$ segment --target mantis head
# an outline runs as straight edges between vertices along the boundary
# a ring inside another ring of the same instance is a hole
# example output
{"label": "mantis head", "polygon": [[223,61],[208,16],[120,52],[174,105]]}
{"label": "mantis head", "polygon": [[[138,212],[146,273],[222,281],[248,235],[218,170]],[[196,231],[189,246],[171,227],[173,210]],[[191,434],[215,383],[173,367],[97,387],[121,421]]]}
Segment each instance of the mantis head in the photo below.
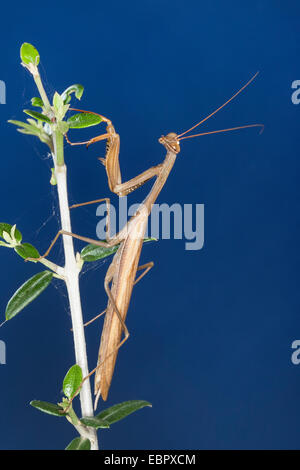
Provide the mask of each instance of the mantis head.
{"label": "mantis head", "polygon": [[171,132],[165,136],[161,136],[159,139],[159,143],[161,143],[166,149],[167,150],[176,153],[176,154],[180,152],[180,146],[177,134],[173,132]]}

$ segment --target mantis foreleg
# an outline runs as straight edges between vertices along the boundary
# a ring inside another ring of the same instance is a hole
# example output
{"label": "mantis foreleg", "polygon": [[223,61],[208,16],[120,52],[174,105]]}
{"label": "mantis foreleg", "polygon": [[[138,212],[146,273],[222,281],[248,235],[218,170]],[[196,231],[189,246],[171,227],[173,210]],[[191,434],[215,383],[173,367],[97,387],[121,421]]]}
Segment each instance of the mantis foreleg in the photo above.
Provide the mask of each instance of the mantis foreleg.
{"label": "mantis foreleg", "polygon": [[105,121],[107,125],[106,133],[95,137],[87,141],[77,142],[70,142],[66,133],[65,135],[67,142],[71,145],[84,145],[88,146],[99,141],[107,139],[107,146],[105,158],[98,158],[104,164],[107,173],[109,186],[110,190],[120,196],[124,196],[130,193],[147,182],[147,181],[156,176],[160,173],[162,166],[161,164],[150,168],[139,175],[127,181],[122,183],[120,167],[119,162],[120,138],[115,129],[111,121],[98,113],[71,108],[74,110],[84,113],[89,113],[99,115],[103,121]]}

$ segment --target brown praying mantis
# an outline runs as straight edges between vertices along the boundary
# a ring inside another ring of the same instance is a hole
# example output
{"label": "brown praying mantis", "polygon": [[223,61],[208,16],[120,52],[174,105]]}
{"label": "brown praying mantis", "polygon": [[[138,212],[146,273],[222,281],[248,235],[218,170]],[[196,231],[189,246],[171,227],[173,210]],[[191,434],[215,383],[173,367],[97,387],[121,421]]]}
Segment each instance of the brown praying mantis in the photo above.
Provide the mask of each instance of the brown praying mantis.
{"label": "brown praying mantis", "polygon": [[[120,138],[110,120],[96,113],[106,124],[106,133],[102,134],[84,142],[70,142],[66,134],[67,141],[72,145],[89,145],[96,142],[107,139],[106,159],[100,159],[105,166],[110,190],[120,196],[125,196],[144,184],[154,176],[156,179],[149,193],[128,222],[114,237],[110,239],[110,198],[106,198],[70,206],[73,208],[98,202],[105,201],[107,206],[107,222],[106,241],[95,240],[72,233],[60,230],[43,256],[33,261],[37,261],[47,256],[60,235],[67,235],[98,246],[109,247],[119,244],[119,248],[115,254],[105,276],[104,286],[108,297],[107,309],[95,318],[97,318],[106,312],[101,338],[97,365],[83,380],[95,373],[95,409],[100,396],[106,401],[109,392],[119,348],[125,343],[129,336],[125,321],[134,285],[152,268],[153,262],[138,266],[149,216],[153,205],[161,191],[171,171],[180,150],[180,140],[211,134],[219,133],[254,127],[264,128],[262,124],[252,124],[191,135],[186,135],[203,123],[223,108],[248,86],[258,74],[256,74],[229,99],[214,111],[189,129],[179,134],[172,132],[162,137],[158,140],[166,148],[166,155],[163,163],[152,167],[126,182],[122,182],[119,161]],[[136,279],[136,273],[140,270],[145,271]],[[76,111],[87,113],[87,111],[70,108]],[[124,338],[120,340],[124,332]]]}

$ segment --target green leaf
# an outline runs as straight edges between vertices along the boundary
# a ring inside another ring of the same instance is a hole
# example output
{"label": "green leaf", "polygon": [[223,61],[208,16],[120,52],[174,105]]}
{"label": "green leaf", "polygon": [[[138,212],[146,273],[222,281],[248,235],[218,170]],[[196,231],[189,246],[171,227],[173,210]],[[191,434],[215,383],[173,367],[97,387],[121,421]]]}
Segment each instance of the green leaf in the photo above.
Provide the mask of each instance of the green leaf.
{"label": "green leaf", "polygon": [[63,408],[62,408],[56,404],[51,403],[37,400],[30,401],[30,405],[43,412],[49,414],[60,417],[65,416],[65,414]]}
{"label": "green leaf", "polygon": [[70,443],[65,449],[66,450],[90,450],[91,448],[91,444],[89,439],[80,437],[76,437],[78,438],[73,439]]}
{"label": "green leaf", "polygon": [[2,246],[12,248],[12,245],[9,243],[10,244],[0,241],[0,246]]}
{"label": "green leaf", "polygon": [[108,247],[103,247],[92,244],[87,244],[81,251],[80,255],[83,260],[89,262],[95,261],[104,258],[113,254],[118,250],[119,246],[119,244],[114,246]]}
{"label": "green leaf", "polygon": [[[3,238],[3,232],[5,232],[9,234],[10,235],[13,228],[13,226],[9,224],[5,223],[0,223],[0,237]],[[16,242],[20,243],[22,240],[22,235],[19,230],[15,229],[14,233],[14,237],[16,241]]]}
{"label": "green leaf", "polygon": [[58,92],[55,92],[53,98],[53,105],[55,109],[55,110],[59,110],[59,108],[60,108],[64,105],[63,100],[61,96]]}
{"label": "green leaf", "polygon": [[143,243],[146,243],[154,241],[158,241],[158,239],[153,237],[148,237],[144,239]]}
{"label": "green leaf", "polygon": [[15,120],[8,120],[8,122],[20,127],[23,127],[24,129],[31,130],[33,126],[27,123],[21,121]]}
{"label": "green leaf", "polygon": [[14,294],[9,301],[7,305],[5,314],[6,320],[10,320],[12,318],[22,310],[37,297],[43,292],[50,283],[53,277],[53,273],[49,271],[44,271],[35,275],[23,284]]}
{"label": "green leaf", "polygon": [[33,106],[39,107],[43,108],[44,104],[41,98],[37,97],[33,97],[31,100],[32,107]]}
{"label": "green leaf", "polygon": [[36,125],[31,124],[20,121],[14,120],[8,120],[8,122],[20,127],[24,129],[18,129],[18,131],[29,134],[39,136],[40,132],[41,132],[40,129],[38,129]]}
{"label": "green leaf", "polygon": [[[36,121],[32,119],[27,119],[28,123],[23,122],[14,120],[8,120],[8,122],[20,127],[17,130],[21,133],[31,135],[33,135],[39,138],[43,143],[47,144],[50,148],[52,150],[51,144],[51,140],[49,136],[44,130],[41,122],[40,121]],[[48,126],[47,122],[44,126]]]}
{"label": "green leaf", "polygon": [[70,86],[62,93],[62,97],[64,101],[64,104],[68,104],[69,103],[71,99],[70,95],[72,94],[70,93],[75,93],[76,98],[79,100],[81,99],[84,89],[84,87],[80,84],[75,84]]}
{"label": "green leaf", "polygon": [[110,427],[109,423],[106,421],[100,418],[96,417],[88,417],[84,418],[81,418],[80,420],[84,425],[92,427],[98,429],[98,428],[102,428],[105,429]]}
{"label": "green leaf", "polygon": [[40,256],[39,252],[37,250],[34,246],[29,243],[24,243],[20,245],[19,245],[14,248],[15,252],[20,256],[25,259],[28,258],[39,258]]}
{"label": "green leaf", "polygon": [[62,121],[62,120],[64,117],[69,108],[69,105],[65,105],[64,102],[63,97],[59,94],[56,91],[53,97],[53,106],[55,114],[57,121]]}
{"label": "green leaf", "polygon": [[5,231],[3,231],[2,236],[6,243],[10,245],[13,244],[13,241],[10,235]]}
{"label": "green leaf", "polygon": [[113,406],[99,413],[96,418],[106,421],[110,425],[124,418],[134,412],[142,408],[147,406],[152,407],[151,403],[146,401],[138,400],[133,400],[129,401],[126,401],[119,404]]}
{"label": "green leaf", "polygon": [[66,397],[71,398],[72,398],[74,394],[78,391],[82,381],[82,371],[79,365],[75,364],[70,368],[65,377],[63,383],[63,391]]}
{"label": "green leaf", "polygon": [[39,64],[40,57],[38,52],[36,48],[32,45],[29,43],[23,43],[20,50],[20,56],[23,63],[29,65],[27,64],[32,64],[36,66]]}
{"label": "green leaf", "polygon": [[30,116],[36,119],[44,122],[51,123],[51,120],[46,116],[45,115],[35,111],[31,110],[25,109],[24,112],[25,113]]}
{"label": "green leaf", "polygon": [[102,120],[103,119],[99,116],[91,113],[79,113],[81,114],[76,114],[70,117],[67,121],[69,125],[70,128],[84,128],[92,126],[99,124]]}
{"label": "green leaf", "polygon": [[[119,246],[119,244],[114,246],[108,247],[102,247],[92,244],[87,244],[81,251],[80,255],[82,259],[86,262],[91,262],[104,258],[113,254],[118,250]],[[144,242],[145,243],[153,241],[157,241],[157,239],[153,238],[146,238],[145,237]],[[106,241],[104,240],[100,240],[104,242]]]}

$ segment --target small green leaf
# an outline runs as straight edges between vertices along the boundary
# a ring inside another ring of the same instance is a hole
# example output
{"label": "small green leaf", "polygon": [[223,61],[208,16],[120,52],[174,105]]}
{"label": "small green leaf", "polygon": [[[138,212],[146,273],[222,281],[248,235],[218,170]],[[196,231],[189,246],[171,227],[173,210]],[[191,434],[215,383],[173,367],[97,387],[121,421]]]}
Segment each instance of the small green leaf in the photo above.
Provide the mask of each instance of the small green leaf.
{"label": "small green leaf", "polygon": [[81,114],[76,114],[70,117],[67,121],[69,125],[70,128],[84,128],[92,126],[99,124],[102,120],[103,119],[99,116],[91,113],[79,113]]}
{"label": "small green leaf", "polygon": [[70,95],[72,94],[70,93],[75,93],[76,98],[79,100],[81,99],[84,89],[84,87],[80,84],[75,84],[70,86],[62,93],[62,97],[64,101],[64,104],[68,104],[69,103],[71,99]]}
{"label": "small green leaf", "polygon": [[[27,119],[28,123],[23,122],[14,120],[8,120],[8,122],[13,124],[19,127],[17,130],[21,133],[31,135],[33,135],[37,137],[44,143],[48,145],[51,150],[52,150],[52,144],[48,134],[45,131],[41,122],[39,121],[35,121],[32,119]],[[46,129],[46,126],[50,127],[47,122],[44,125]]]}
{"label": "small green leaf", "polygon": [[88,244],[81,250],[81,254],[80,255],[83,260],[89,262],[95,261],[104,258],[113,254],[118,250],[119,246],[119,244],[114,246],[108,247],[103,247],[92,244]]}
{"label": "small green leaf", "polygon": [[40,57],[38,52],[36,48],[32,45],[29,43],[23,43],[20,50],[20,56],[23,63],[28,65],[32,64],[36,66],[39,64]]}
{"label": "small green leaf", "polygon": [[103,420],[110,425],[124,418],[134,412],[142,408],[147,406],[152,407],[151,403],[146,401],[138,400],[130,400],[132,401],[127,401],[113,406],[99,413],[95,418]]}
{"label": "small green leaf", "polygon": [[14,120],[8,120],[8,122],[24,129],[18,129],[18,131],[38,136],[40,132],[40,129],[38,129],[35,121],[35,124],[31,123],[31,124],[20,121]]}
{"label": "small green leaf", "polygon": [[8,122],[20,127],[22,127],[26,129],[30,130],[33,126],[27,123],[21,121],[15,120],[8,120]]}
{"label": "small green leaf", "polygon": [[12,248],[12,245],[10,244],[8,244],[4,242],[0,241],[0,246],[9,247],[7,248]]}
{"label": "small green leaf", "polygon": [[143,242],[144,243],[146,243],[154,241],[158,241],[158,239],[153,237],[147,237],[149,238],[145,238]]}
{"label": "small green leaf", "polygon": [[55,92],[53,98],[53,105],[55,109],[55,110],[59,110],[59,108],[60,108],[64,105],[63,100],[61,96],[58,92]]}
{"label": "small green leaf", "polygon": [[82,380],[82,371],[79,365],[75,364],[70,368],[65,377],[63,383],[63,391],[66,397],[70,398],[69,399],[73,397],[73,395],[77,392],[81,384]]}
{"label": "small green leaf", "polygon": [[38,400],[34,400],[30,402],[30,405],[43,412],[52,415],[61,417],[65,415],[63,408],[62,408],[56,404],[51,403]]}
{"label": "small green leaf", "polygon": [[34,118],[43,122],[51,123],[51,120],[46,116],[45,115],[38,112],[31,110],[26,109],[22,110],[28,115]]}
{"label": "small green leaf", "polygon": [[80,420],[84,425],[96,428],[96,429],[101,428],[106,429],[104,428],[109,428],[110,426],[108,422],[100,418],[96,417],[88,417],[84,418],[81,418]]}
{"label": "small green leaf", "polygon": [[32,107],[33,106],[39,107],[43,108],[44,104],[41,98],[37,97],[33,97],[31,100]]}
{"label": "small green leaf", "polygon": [[20,245],[19,245],[14,248],[15,252],[20,256],[25,259],[28,258],[39,258],[40,256],[39,252],[37,250],[34,246],[29,243],[24,243]]}
{"label": "small green leaf", "polygon": [[43,292],[50,283],[53,277],[53,273],[49,271],[44,271],[35,275],[23,284],[14,294],[9,301],[7,305],[5,314],[6,320],[10,320],[12,318],[22,310],[37,297]]}
{"label": "small green leaf", "polygon": [[65,449],[66,450],[90,450],[91,448],[91,444],[89,439],[80,437],[76,437],[78,438],[73,439]]}
{"label": "small green leaf", "polygon": [[55,114],[57,121],[62,121],[62,120],[64,117],[69,108],[69,105],[65,105],[64,102],[63,97],[59,94],[56,91],[53,97],[53,106]]}
{"label": "small green leaf", "polygon": [[12,244],[13,242],[13,241],[10,235],[5,231],[3,231],[2,236],[6,243],[8,244]]}
{"label": "small green leaf", "polygon": [[[115,253],[118,249],[120,245],[119,244],[114,246],[106,247],[102,247],[92,244],[87,244],[81,251],[80,255],[82,260],[86,262],[92,262],[109,256]],[[145,243],[153,241],[157,241],[157,239],[153,238],[146,238],[145,237],[144,242]],[[100,240],[104,242],[106,241],[104,240]]]}
{"label": "small green leaf", "polygon": [[[9,224],[5,223],[0,223],[0,237],[3,238],[3,232],[5,232],[11,235],[11,232],[13,228],[13,226]],[[22,235],[19,230],[15,229],[14,232],[14,237],[16,241],[16,242],[20,243],[22,240]]]}

